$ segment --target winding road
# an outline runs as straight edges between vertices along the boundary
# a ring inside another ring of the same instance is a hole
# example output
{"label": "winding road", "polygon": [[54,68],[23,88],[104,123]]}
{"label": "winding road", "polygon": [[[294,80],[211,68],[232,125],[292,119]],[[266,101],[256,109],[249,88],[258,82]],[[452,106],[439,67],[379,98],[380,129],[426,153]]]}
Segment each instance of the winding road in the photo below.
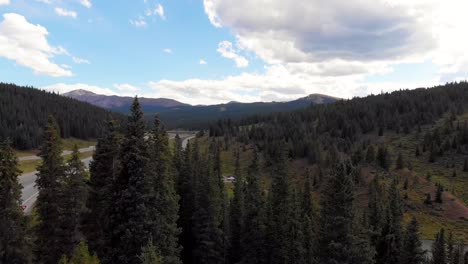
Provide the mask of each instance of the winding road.
{"label": "winding road", "polygon": [[[37,171],[33,171],[35,172],[25,173],[18,177],[19,183],[23,186],[22,193],[22,205],[24,209],[25,214],[30,214],[39,193],[35,183],[37,178]],[[184,135],[182,143],[182,147],[185,149],[187,145],[189,140],[195,137],[194,133],[189,135]],[[21,161],[41,159],[37,156],[27,156],[19,158],[17,159]],[[88,169],[89,165],[93,157],[89,157],[82,160],[82,161]],[[81,152],[87,152],[95,150],[94,146],[84,148],[78,150]],[[71,154],[71,151],[64,151],[61,155],[66,155]],[[171,137],[175,137],[175,134],[169,133]]]}

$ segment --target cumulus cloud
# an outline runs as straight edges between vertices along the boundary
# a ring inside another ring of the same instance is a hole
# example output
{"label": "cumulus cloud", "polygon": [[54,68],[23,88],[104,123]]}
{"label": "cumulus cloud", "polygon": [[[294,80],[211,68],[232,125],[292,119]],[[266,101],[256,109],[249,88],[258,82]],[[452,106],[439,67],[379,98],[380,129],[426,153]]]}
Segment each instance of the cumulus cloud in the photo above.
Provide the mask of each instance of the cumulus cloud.
{"label": "cumulus cloud", "polygon": [[65,8],[56,7],[54,10],[56,11],[54,12],[60,16],[63,16],[68,17],[77,18],[77,13],[74,11],[63,9]]}
{"label": "cumulus cloud", "polygon": [[78,57],[72,56],[72,60],[77,64],[90,64],[90,61],[86,59],[83,59]]}
{"label": "cumulus cloud", "polygon": [[262,6],[262,12],[257,12],[258,1],[242,0],[238,1],[230,0],[204,0],[205,11],[213,25],[231,28],[237,35],[239,43],[242,47],[255,52],[258,56],[268,63],[289,62],[314,62],[335,59],[371,61],[376,60],[399,60],[419,55],[423,55],[434,47],[431,30],[427,26],[426,21],[421,20],[421,14],[412,10],[407,4],[390,4],[388,0],[351,0],[346,2],[335,0],[325,2],[314,0],[303,2],[299,5],[292,5],[286,1],[273,0]]}
{"label": "cumulus cloud", "polygon": [[163,49],[163,52],[170,54],[174,53],[173,52],[172,49],[168,48],[164,48],[166,49]]}
{"label": "cumulus cloud", "polygon": [[92,4],[90,0],[79,0],[80,4],[88,8],[91,8]]}
{"label": "cumulus cloud", "polygon": [[18,64],[32,69],[35,74],[47,75],[55,77],[72,76],[72,72],[54,63],[50,60],[54,55],[63,54],[69,54],[64,48],[51,46],[48,42],[47,38],[48,32],[46,28],[40,25],[35,25],[28,22],[25,17],[14,13],[8,13],[3,15],[3,20],[0,24],[0,57],[4,57],[8,59],[13,60]]}
{"label": "cumulus cloud", "polygon": [[200,65],[206,65],[207,63],[204,59],[200,59],[199,62]]}
{"label": "cumulus cloud", "polygon": [[61,83],[58,83],[50,85],[46,86],[40,88],[44,90],[56,92],[61,94],[75,90],[81,89],[93,92],[97,94],[110,95],[114,95],[117,93],[110,89],[81,83],[71,84]]}
{"label": "cumulus cloud", "polygon": [[3,5],[9,5],[10,4],[10,0],[0,0],[0,6]]}
{"label": "cumulus cloud", "polygon": [[235,63],[238,68],[247,67],[249,64],[248,60],[244,57],[236,53],[231,42],[227,41],[223,41],[218,44],[218,47],[217,52],[221,54],[223,57],[234,60]]}
{"label": "cumulus cloud", "polygon": [[40,2],[46,4],[50,4],[53,2],[50,0],[37,0],[35,1]]}

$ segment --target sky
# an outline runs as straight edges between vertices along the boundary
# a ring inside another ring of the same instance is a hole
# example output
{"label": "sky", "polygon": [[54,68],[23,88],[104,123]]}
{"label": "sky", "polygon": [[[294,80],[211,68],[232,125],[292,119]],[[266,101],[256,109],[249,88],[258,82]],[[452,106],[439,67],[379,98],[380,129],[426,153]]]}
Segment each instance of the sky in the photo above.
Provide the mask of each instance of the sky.
{"label": "sky", "polygon": [[466,33],[468,1],[464,0],[300,0],[294,1],[272,0],[0,0],[0,80],[62,93],[76,89],[83,89],[101,94],[175,99],[188,104],[212,104],[230,102],[285,101],[316,93],[345,98],[397,90],[433,86],[447,82],[465,80],[468,75],[468,37]]}

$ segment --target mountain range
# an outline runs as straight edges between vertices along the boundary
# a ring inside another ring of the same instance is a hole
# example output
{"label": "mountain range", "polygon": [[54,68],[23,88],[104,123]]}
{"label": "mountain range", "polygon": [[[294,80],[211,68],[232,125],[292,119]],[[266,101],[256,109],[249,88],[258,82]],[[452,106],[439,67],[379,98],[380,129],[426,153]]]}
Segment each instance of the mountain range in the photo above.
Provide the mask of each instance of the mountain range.
{"label": "mountain range", "polygon": [[[236,118],[245,116],[295,110],[316,104],[325,104],[335,102],[338,98],[320,94],[312,94],[292,101],[284,102],[262,102],[244,103],[232,101],[224,104],[208,105],[193,105],[185,104],[175,100],[166,98],[139,98],[140,105],[149,119],[157,113],[168,128],[200,129],[205,128],[210,123],[219,118]],[[63,94],[63,96],[69,97],[95,105],[113,111],[123,113],[128,113],[133,98],[113,95],[110,96],[97,94],[86,90],[76,90]]]}

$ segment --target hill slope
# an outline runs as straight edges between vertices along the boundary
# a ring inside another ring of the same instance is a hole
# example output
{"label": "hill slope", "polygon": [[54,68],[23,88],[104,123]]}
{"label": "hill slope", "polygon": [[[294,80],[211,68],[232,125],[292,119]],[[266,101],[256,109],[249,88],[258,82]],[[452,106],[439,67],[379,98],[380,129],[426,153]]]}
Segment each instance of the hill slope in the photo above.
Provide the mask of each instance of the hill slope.
{"label": "hill slope", "polygon": [[41,144],[43,128],[46,124],[47,119],[49,115],[53,115],[57,120],[61,129],[61,134],[63,138],[72,137],[83,139],[95,138],[99,135],[103,123],[109,116],[119,119],[123,117],[118,114],[112,113],[96,106],[52,93],[43,91],[29,87],[22,87],[12,84],[0,83],[0,139],[10,138],[14,146],[19,149],[29,149],[38,147]]}
{"label": "hill slope", "polygon": [[[341,157],[351,161],[355,170],[356,194],[358,206],[362,209],[367,208],[370,192],[369,185],[377,176],[386,188],[396,179],[404,203],[405,221],[409,221],[413,215],[421,225],[422,237],[431,240],[441,227],[452,232],[457,239],[468,240],[468,83],[462,82],[426,89],[406,90],[354,99],[287,113],[279,113],[262,117],[249,118],[230,123],[221,121],[211,127],[211,135],[236,138],[239,144],[254,145],[261,150],[267,161],[272,159],[278,152],[278,146],[285,143],[292,161],[290,175],[294,175],[295,182],[302,186],[305,177],[312,175],[314,179],[314,191],[318,196],[325,188],[322,178],[327,177],[335,161]],[[438,195],[437,188],[443,191]]]}

